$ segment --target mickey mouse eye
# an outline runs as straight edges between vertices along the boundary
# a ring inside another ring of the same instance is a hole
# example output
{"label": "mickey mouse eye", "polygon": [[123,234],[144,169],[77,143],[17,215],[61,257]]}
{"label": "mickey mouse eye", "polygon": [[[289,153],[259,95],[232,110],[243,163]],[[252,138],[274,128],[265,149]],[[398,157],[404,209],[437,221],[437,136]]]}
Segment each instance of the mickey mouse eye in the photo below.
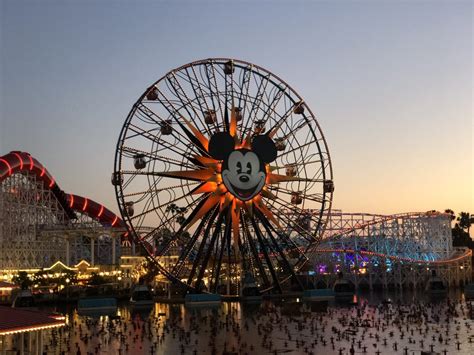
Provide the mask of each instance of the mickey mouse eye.
{"label": "mickey mouse eye", "polygon": [[247,174],[252,174],[252,167],[250,162],[248,162],[246,166],[247,170]]}
{"label": "mickey mouse eye", "polygon": [[237,172],[238,174],[242,173],[242,166],[241,162],[237,162],[236,166],[237,168]]}

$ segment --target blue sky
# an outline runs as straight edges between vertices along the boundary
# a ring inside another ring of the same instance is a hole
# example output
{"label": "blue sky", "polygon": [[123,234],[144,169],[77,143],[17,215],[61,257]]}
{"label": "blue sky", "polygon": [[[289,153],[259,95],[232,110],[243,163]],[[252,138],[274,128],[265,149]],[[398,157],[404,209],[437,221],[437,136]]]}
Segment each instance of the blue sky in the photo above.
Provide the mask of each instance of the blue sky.
{"label": "blue sky", "polygon": [[116,143],[122,125],[132,105],[149,85],[170,70],[193,60],[210,57],[231,57],[253,62],[275,73],[297,90],[316,114],[328,142],[333,164],[336,189],[334,197],[335,207],[348,211],[390,213],[448,208],[473,211],[472,30],[472,1],[462,1],[198,1],[16,1],[2,0],[1,5],[1,68],[0,155],[16,150],[28,151],[46,165],[65,191],[91,197],[117,211],[114,192],[110,182]]}

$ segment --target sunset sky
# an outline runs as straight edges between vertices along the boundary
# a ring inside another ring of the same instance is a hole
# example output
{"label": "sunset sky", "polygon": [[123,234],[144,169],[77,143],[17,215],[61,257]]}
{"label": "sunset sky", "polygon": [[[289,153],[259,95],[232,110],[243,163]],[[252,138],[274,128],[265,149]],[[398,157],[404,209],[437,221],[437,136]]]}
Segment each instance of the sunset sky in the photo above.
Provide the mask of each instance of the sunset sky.
{"label": "sunset sky", "polygon": [[131,107],[147,87],[171,69],[194,60],[211,57],[237,58],[257,64],[273,72],[289,83],[305,100],[317,116],[328,143],[333,165],[335,186],[334,207],[349,212],[395,213],[399,212],[453,209],[457,213],[464,210],[474,213],[473,194],[473,166],[472,45],[473,1],[114,1],[22,1],[2,0],[1,4],[0,155],[16,150],[28,151],[48,167],[64,191],[90,197],[118,212],[115,195],[110,179],[119,132]]}

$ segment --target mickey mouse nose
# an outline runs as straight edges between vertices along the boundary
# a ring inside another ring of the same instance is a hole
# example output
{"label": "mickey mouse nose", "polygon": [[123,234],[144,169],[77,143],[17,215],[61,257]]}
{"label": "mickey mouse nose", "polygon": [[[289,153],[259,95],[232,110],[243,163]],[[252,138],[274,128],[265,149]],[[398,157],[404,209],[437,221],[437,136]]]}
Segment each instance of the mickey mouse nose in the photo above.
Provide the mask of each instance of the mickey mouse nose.
{"label": "mickey mouse nose", "polygon": [[242,182],[247,182],[249,181],[249,177],[245,175],[243,175],[239,177],[239,180]]}

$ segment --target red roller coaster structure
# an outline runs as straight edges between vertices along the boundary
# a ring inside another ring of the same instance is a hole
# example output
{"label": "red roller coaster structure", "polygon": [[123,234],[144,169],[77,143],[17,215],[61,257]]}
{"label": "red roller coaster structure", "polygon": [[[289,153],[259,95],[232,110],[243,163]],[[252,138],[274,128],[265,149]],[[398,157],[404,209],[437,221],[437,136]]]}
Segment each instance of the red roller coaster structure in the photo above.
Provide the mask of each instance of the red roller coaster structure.
{"label": "red roller coaster structure", "polygon": [[61,189],[52,175],[43,164],[42,164],[30,154],[26,152],[17,151],[13,151],[1,157],[0,158],[0,184],[7,178],[16,173],[20,173],[27,172],[36,176],[37,180],[42,181],[45,187],[51,190],[69,215],[73,217],[73,212],[78,212],[83,213],[96,220],[104,225],[114,227],[125,227],[124,223],[118,216],[103,205],[92,200],[78,195],[71,194],[67,194]]}
{"label": "red roller coaster structure", "polygon": [[[13,151],[0,157],[0,223],[0,269],[10,269],[33,268],[50,266],[55,260],[62,260],[68,263],[79,258],[86,258],[93,263],[95,256],[100,261],[100,255],[105,255],[115,261],[116,249],[115,237],[120,237],[122,243],[129,240],[125,225],[121,218],[103,205],[89,198],[64,192],[47,168],[29,153],[20,151]],[[115,236],[106,242],[99,235]],[[85,234],[91,246],[85,247],[83,243]]]}

